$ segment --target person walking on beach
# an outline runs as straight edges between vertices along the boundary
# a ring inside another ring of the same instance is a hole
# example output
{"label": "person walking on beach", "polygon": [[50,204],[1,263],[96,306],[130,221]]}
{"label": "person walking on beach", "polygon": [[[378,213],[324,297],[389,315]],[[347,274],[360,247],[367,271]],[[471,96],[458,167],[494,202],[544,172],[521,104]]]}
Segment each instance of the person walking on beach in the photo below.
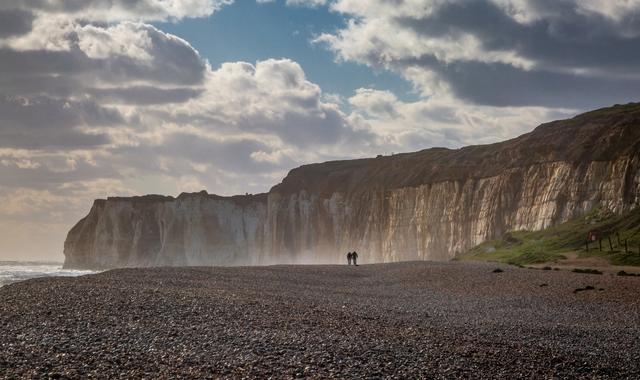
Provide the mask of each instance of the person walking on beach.
{"label": "person walking on beach", "polygon": [[355,251],[351,254],[352,260],[354,265],[357,266],[357,261],[358,255],[356,251]]}
{"label": "person walking on beach", "polygon": [[348,265],[351,265],[352,259],[352,253],[350,252],[349,251],[347,255]]}

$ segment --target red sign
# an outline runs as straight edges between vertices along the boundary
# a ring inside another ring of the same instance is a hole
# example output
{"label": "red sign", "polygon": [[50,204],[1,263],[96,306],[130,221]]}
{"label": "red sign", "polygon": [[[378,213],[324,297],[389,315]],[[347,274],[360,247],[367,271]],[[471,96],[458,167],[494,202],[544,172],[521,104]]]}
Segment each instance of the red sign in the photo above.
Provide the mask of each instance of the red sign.
{"label": "red sign", "polygon": [[587,240],[590,241],[597,241],[599,239],[599,235],[597,231],[590,231],[588,234]]}

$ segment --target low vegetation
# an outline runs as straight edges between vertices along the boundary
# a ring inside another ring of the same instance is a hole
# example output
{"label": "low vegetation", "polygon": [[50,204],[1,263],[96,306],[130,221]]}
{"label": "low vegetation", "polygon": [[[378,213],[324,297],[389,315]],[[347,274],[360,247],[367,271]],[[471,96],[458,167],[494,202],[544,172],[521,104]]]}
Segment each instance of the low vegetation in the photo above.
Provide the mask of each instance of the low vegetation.
{"label": "low vegetation", "polygon": [[577,288],[572,292],[574,293],[578,293],[582,291],[596,290],[595,289],[595,287],[588,285],[590,286],[588,286],[581,288]]}
{"label": "low vegetation", "polygon": [[619,276],[627,276],[636,277],[640,277],[640,274],[632,273],[628,273],[625,271],[620,271],[616,274]]}
{"label": "low vegetation", "polygon": [[577,273],[588,274],[592,274],[601,275],[604,273],[600,271],[599,270],[587,268],[588,269],[575,268],[577,269],[573,269],[572,272]]}
{"label": "low vegetation", "polygon": [[[605,259],[613,265],[621,265],[640,266],[640,208],[621,216],[600,209],[596,209],[580,218],[575,219],[559,225],[535,232],[525,231],[516,231],[507,233],[500,239],[486,242],[474,248],[459,257],[460,260],[478,260],[502,262],[520,266],[550,262],[565,259],[567,254],[572,253],[580,257],[600,257]],[[602,250],[599,249],[598,241],[590,243],[588,252],[585,244],[589,231],[597,231],[602,239]],[[627,252],[625,252],[625,239],[627,244]],[[608,244],[611,237],[611,246]]]}

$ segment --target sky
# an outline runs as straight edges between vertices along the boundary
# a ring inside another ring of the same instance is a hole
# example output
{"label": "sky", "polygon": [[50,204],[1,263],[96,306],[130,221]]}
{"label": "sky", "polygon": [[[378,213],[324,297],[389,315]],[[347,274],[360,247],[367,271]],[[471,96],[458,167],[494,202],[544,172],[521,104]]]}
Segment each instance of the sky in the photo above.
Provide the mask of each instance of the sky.
{"label": "sky", "polygon": [[528,132],[543,122],[568,117],[587,110],[640,99],[640,0],[48,0],[3,0],[0,4],[0,260],[62,260],[63,242],[69,229],[88,212],[94,199],[155,193],[172,195],[203,190],[222,195],[265,192],[298,165],[335,159],[357,158],[437,147],[457,148],[465,145],[497,142]]}

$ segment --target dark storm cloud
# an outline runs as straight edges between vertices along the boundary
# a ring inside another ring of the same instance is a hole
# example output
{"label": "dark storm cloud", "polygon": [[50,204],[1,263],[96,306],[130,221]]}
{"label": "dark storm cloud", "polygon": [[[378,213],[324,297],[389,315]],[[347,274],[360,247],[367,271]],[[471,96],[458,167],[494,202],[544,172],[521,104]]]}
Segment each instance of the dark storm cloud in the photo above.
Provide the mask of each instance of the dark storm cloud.
{"label": "dark storm cloud", "polygon": [[195,98],[202,94],[203,89],[183,88],[165,89],[149,86],[134,86],[132,87],[106,88],[99,88],[87,89],[87,93],[94,97],[98,101],[102,103],[117,103],[133,105],[146,105],[172,103],[183,103],[190,99]]}
{"label": "dark storm cloud", "polygon": [[[281,169],[282,165],[269,162],[257,161],[251,158],[252,153],[261,151],[264,152],[271,152],[272,148],[256,140],[247,139],[237,140],[219,140],[183,133],[175,133],[166,137],[162,146],[158,148],[158,152],[162,154],[174,157],[182,157],[196,163],[211,164],[220,169],[240,173],[256,173],[268,170]],[[289,165],[290,161],[283,164]]]}
{"label": "dark storm cloud", "polygon": [[81,11],[86,9],[93,8],[103,9],[119,5],[130,9],[141,8],[150,8],[151,1],[147,0],[111,0],[107,1],[101,0],[4,0],[2,5],[0,5],[0,9],[5,8],[22,8],[54,12],[72,13]]}
{"label": "dark storm cloud", "polygon": [[6,96],[0,98],[0,147],[37,149],[46,147],[67,148],[73,148],[92,147],[106,144],[110,141],[104,134],[88,134],[81,131],[79,127],[107,127],[121,125],[127,122],[118,111],[99,106],[92,102],[75,102],[53,99],[46,97],[37,97],[26,99]]}
{"label": "dark storm cloud", "polygon": [[498,106],[527,106],[532,105],[550,107],[561,107],[581,109],[588,109],[611,104],[627,102],[631,99],[640,99],[640,78],[634,79],[591,77],[555,72],[547,70],[525,70],[503,63],[487,63],[475,61],[459,61],[446,64],[431,55],[420,59],[408,59],[397,62],[400,66],[427,68],[438,74],[438,77],[448,83],[456,96],[462,99],[483,105]]}
{"label": "dark storm cloud", "polygon": [[0,10],[0,38],[4,38],[26,34],[31,30],[34,17],[31,12],[17,9],[8,9],[6,10]]}
{"label": "dark storm cloud", "polygon": [[69,75],[86,72],[90,70],[95,71],[98,67],[97,63],[91,60],[81,51],[77,49],[70,51],[60,51],[38,50],[19,51],[8,48],[0,48],[0,72],[5,80],[12,77],[28,77],[50,75],[59,75],[64,74]]}
{"label": "dark storm cloud", "polygon": [[269,118],[264,115],[255,115],[240,120],[237,125],[241,130],[276,135],[282,141],[288,145],[304,149],[326,145],[336,144],[347,141],[359,141],[363,143],[375,139],[373,132],[355,130],[339,112],[332,109],[328,109],[319,114],[289,111],[284,113],[281,117],[275,119]]}
{"label": "dark storm cloud", "polygon": [[267,133],[275,133],[283,142],[299,147],[307,147],[315,145],[331,144],[336,143],[354,131],[345,124],[344,118],[338,113],[332,110],[328,110],[320,117],[312,114],[295,112],[286,112],[281,118],[275,119],[259,118],[255,117],[247,120],[241,127],[246,130],[255,130]]}
{"label": "dark storm cloud", "polygon": [[37,96],[45,93],[52,96],[63,98],[67,98],[73,95],[81,95],[85,93],[84,85],[87,85],[83,82],[81,77],[75,77],[60,75],[33,75],[29,76],[15,75],[0,75],[0,94],[10,94],[16,96]]}
{"label": "dark storm cloud", "polygon": [[152,47],[148,52],[153,58],[152,68],[137,64],[131,66],[131,74],[136,77],[141,78],[148,78],[155,81],[165,83],[171,83],[187,85],[197,85],[203,82],[206,69],[206,65],[204,61],[193,47],[179,39],[161,32],[153,27],[143,25],[138,27],[147,31],[152,43]]}
{"label": "dark storm cloud", "polygon": [[[82,181],[90,181],[99,178],[120,178],[121,176],[109,166],[94,166],[82,161],[77,161],[74,170],[54,170],[43,165],[36,168],[27,169],[18,167],[14,165],[0,165],[0,176],[3,180],[1,186],[6,187],[33,188],[42,189],[53,190],[59,186],[65,184]],[[0,161],[5,157],[0,156]]]}
{"label": "dark storm cloud", "polygon": [[[116,45],[127,44],[127,37],[135,41],[136,32],[149,37],[149,43],[144,45],[149,59],[138,59],[134,56],[119,54],[91,57],[79,47],[77,31],[66,36],[71,43],[70,50],[17,50],[6,47],[0,49],[0,146],[7,147],[37,149],[52,147],[68,149],[98,147],[109,143],[108,136],[101,134],[86,134],[80,127],[122,126],[135,123],[135,118],[126,121],[117,109],[97,105],[102,104],[150,105],[185,102],[201,94],[202,90],[197,87],[203,83],[206,70],[206,65],[193,48],[183,41],[163,33],[151,26],[138,24],[125,24],[118,41],[110,42]],[[109,29],[97,29],[100,33]]]}
{"label": "dark storm cloud", "polygon": [[0,147],[6,148],[29,149],[60,149],[69,150],[93,148],[108,144],[110,140],[108,136],[104,134],[90,134],[75,130],[54,130],[50,131],[40,131],[32,133],[26,133],[18,131],[0,131]]}
{"label": "dark storm cloud", "polygon": [[529,23],[519,23],[493,3],[486,1],[476,1],[448,4],[429,17],[421,19],[399,18],[395,20],[401,27],[408,27],[427,37],[434,37],[464,33],[469,33],[477,37],[487,51],[514,51],[526,58],[532,59],[540,67],[548,69],[569,68],[588,68],[618,70],[635,73],[640,62],[640,35],[626,36],[621,32],[625,30],[640,32],[640,14],[625,16],[628,20],[623,28],[619,23],[600,14],[579,12],[573,3],[554,0],[531,3],[542,9],[541,3],[545,3],[544,10],[554,16]]}
{"label": "dark storm cloud", "polygon": [[[195,135],[187,133],[178,132],[166,135],[160,145],[124,146],[112,149],[112,162],[122,162],[146,173],[156,173],[188,175],[204,175],[188,165],[190,163],[210,165],[215,170],[220,170],[233,173],[237,175],[257,175],[291,167],[294,163],[290,158],[284,157],[278,162],[263,161],[252,159],[252,154],[256,152],[272,153],[274,149],[256,139],[228,139],[224,140]],[[170,158],[170,160],[163,160],[161,165],[161,158]]]}
{"label": "dark storm cloud", "polygon": [[100,106],[90,101],[76,102],[53,99],[45,97],[38,97],[27,99],[16,98],[7,96],[0,99],[0,112],[3,122],[0,129],[21,130],[34,130],[52,128],[72,128],[80,126],[109,126],[125,124],[125,120],[118,111]]}
{"label": "dark storm cloud", "polygon": [[[569,107],[583,109],[640,99],[640,7],[622,4],[597,11],[575,0],[540,0],[518,2],[525,5],[525,19],[516,19],[506,7],[489,0],[449,1],[435,7],[433,12],[422,16],[412,14],[417,4],[398,1],[396,7],[399,11],[387,15],[342,5],[345,10],[353,9],[354,24],[339,33],[329,44],[348,59],[355,59],[376,67],[386,67],[406,75],[417,84],[428,87],[429,83],[419,83],[421,76],[415,74],[421,70],[448,84],[457,97],[480,105]],[[384,31],[377,35],[366,26],[377,25],[383,19],[390,30],[398,32],[391,35]],[[388,0],[368,0],[369,9],[388,7]],[[464,52],[467,36],[473,36],[479,45]],[[393,37],[402,33],[415,36],[416,41]],[[433,6],[432,2],[425,0],[425,7]]]}
{"label": "dark storm cloud", "polygon": [[100,19],[106,19],[123,18],[129,20],[163,20],[169,18],[180,19],[184,17],[197,17],[209,15],[217,8],[229,2],[225,0],[205,0],[184,2],[177,0],[165,0],[161,1],[153,0],[1,0],[0,5],[0,10],[13,9],[24,9],[47,13],[62,13],[72,16],[82,16],[90,13],[93,21]]}
{"label": "dark storm cloud", "polygon": [[[8,48],[0,48],[0,70],[2,80],[7,81],[11,78],[18,82],[26,78],[58,76],[63,75],[72,79],[79,77],[86,81],[101,81],[111,84],[115,82],[144,81],[166,85],[198,85],[203,83],[206,67],[204,62],[192,47],[180,40],[167,35],[150,26],[140,25],[131,25],[135,32],[141,30],[146,33],[152,43],[150,48],[147,52],[152,58],[151,62],[142,61],[128,56],[114,54],[105,58],[91,58],[75,45],[68,51],[35,50],[19,51]],[[41,90],[47,92],[46,87]],[[70,36],[71,41],[75,38]]]}

